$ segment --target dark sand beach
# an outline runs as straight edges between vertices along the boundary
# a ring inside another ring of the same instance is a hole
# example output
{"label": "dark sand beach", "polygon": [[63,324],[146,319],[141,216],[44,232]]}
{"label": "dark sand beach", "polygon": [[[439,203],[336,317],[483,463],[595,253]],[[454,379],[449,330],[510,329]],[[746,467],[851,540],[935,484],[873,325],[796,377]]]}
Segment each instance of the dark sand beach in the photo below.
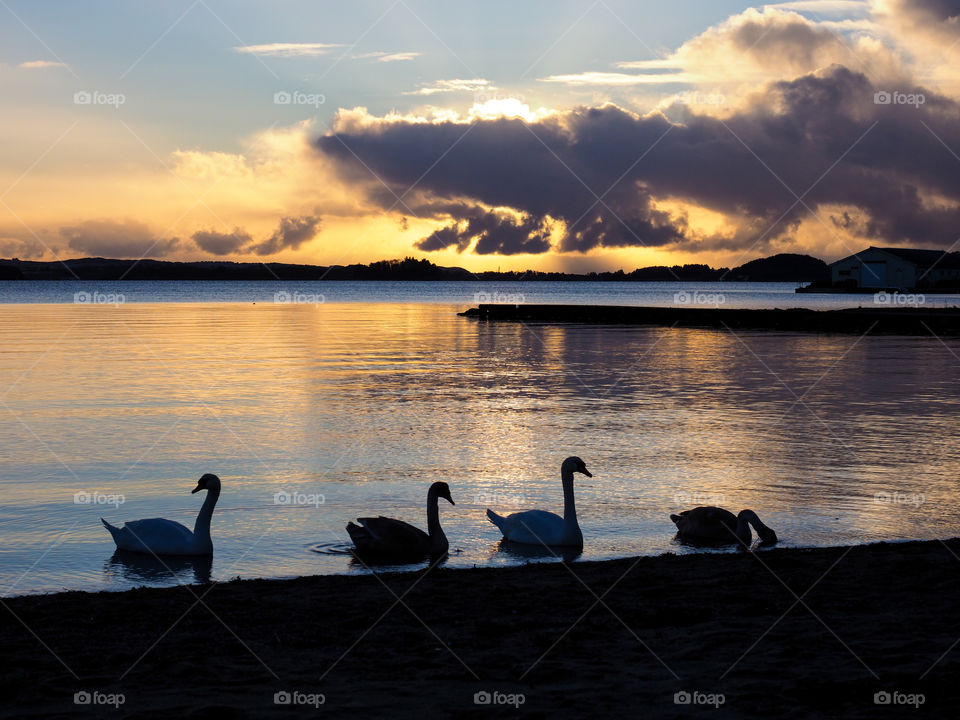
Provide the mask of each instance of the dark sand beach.
{"label": "dark sand beach", "polygon": [[[3,675],[3,715],[9,717],[278,717],[365,712],[371,717],[549,717],[956,717],[960,696],[960,650],[954,647],[960,637],[960,540],[801,550],[776,549],[754,553],[649,557],[590,563],[542,564],[504,569],[446,570],[372,576],[323,576],[108,593],[71,593],[7,598],[0,628]],[[74,692],[123,693],[120,707],[74,705]],[[521,708],[475,704],[474,695],[482,691],[524,696]],[[298,701],[325,700],[322,706],[274,704],[275,692],[299,692]],[[677,692],[687,692],[701,704],[675,704]],[[891,705],[875,704],[877,692],[890,692]],[[922,706],[904,705],[916,693],[923,694]]]}

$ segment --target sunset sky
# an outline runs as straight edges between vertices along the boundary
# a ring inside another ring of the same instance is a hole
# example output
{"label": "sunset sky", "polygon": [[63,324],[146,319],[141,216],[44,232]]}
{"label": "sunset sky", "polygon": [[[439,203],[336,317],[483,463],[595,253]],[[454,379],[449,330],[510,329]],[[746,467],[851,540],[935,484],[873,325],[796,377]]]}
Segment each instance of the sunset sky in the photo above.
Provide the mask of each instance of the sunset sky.
{"label": "sunset sky", "polygon": [[58,3],[4,0],[0,4],[0,81],[2,85],[0,176],[0,257],[49,260],[85,256],[215,259],[347,264],[412,255],[471,269],[602,270],[690,262],[730,266],[778,252],[808,252],[831,261],[871,244],[955,248],[960,232],[960,0],[814,0],[754,6],[727,0],[455,2],[408,0],[345,3],[230,0]]}

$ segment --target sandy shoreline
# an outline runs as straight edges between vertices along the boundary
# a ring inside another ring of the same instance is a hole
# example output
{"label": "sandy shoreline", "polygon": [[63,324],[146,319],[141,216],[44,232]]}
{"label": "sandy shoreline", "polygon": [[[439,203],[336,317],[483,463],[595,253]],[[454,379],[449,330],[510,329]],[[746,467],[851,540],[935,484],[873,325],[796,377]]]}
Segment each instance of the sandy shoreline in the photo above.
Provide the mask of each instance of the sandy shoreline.
{"label": "sandy shoreline", "polygon": [[[0,629],[5,717],[265,717],[310,717],[364,710],[372,717],[487,717],[493,715],[580,717],[956,717],[960,703],[960,617],[955,611],[960,594],[960,540],[808,549],[776,549],[755,554],[667,556],[494,569],[444,570],[371,576],[320,576],[278,581],[256,580],[117,593],[66,593],[5,599]],[[98,692],[98,702],[124,700],[120,706],[74,704],[74,692]],[[474,704],[475,693],[486,691],[522,707]],[[923,699],[923,705],[875,705],[877,692],[889,692],[894,703]],[[323,705],[276,705],[274,694],[297,692],[296,701]],[[675,704],[677,692],[688,692],[700,705]]]}

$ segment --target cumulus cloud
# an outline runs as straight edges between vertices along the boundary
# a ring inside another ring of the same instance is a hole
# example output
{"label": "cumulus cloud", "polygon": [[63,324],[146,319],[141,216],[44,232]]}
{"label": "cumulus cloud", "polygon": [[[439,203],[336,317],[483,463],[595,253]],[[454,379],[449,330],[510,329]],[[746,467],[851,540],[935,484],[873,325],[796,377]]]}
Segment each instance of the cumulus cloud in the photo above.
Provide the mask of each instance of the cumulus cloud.
{"label": "cumulus cloud", "polygon": [[66,240],[69,248],[93,256],[116,258],[165,257],[180,248],[180,238],[172,237],[157,237],[143,222],[128,220],[88,220],[72,226],[61,227],[60,233]]}
{"label": "cumulus cloud", "polygon": [[248,232],[236,227],[232,233],[222,233],[211,230],[202,230],[195,232],[192,236],[193,241],[203,250],[211,254],[222,256],[234,254],[240,251],[242,247],[251,243],[252,239]]}
{"label": "cumulus cloud", "polygon": [[[877,38],[869,34],[844,32],[859,27],[857,23],[849,24],[811,20],[792,10],[769,6],[762,9],[748,9],[689,40],[664,58],[620,62],[615,64],[617,71],[592,71],[544,77],[540,81],[579,86],[648,86],[681,84],[719,87],[731,92],[754,90],[759,83],[793,78],[838,64],[863,72],[873,79],[903,79],[904,73],[898,55]],[[810,3],[789,3],[799,9]],[[868,21],[864,27],[873,27]]]}
{"label": "cumulus cloud", "polygon": [[[960,176],[946,147],[960,147],[960,109],[955,101],[921,87],[901,85],[896,91],[924,98],[924,104],[877,103],[879,88],[865,74],[836,65],[790,80],[772,83],[753,95],[747,104],[722,118],[687,112],[682,123],[671,123],[663,113],[635,114],[613,105],[578,108],[531,122],[511,118],[419,121],[379,118],[353,110],[347,121],[316,140],[316,150],[339,165],[345,179],[366,189],[369,198],[386,209],[404,197],[403,211],[442,221],[446,227],[420,240],[420,249],[453,248],[487,253],[544,252],[550,248],[548,228],[554,228],[560,250],[586,251],[598,247],[747,248],[791,236],[801,221],[820,207],[841,207],[861,213],[868,236],[882,242],[949,246],[955,241],[960,215]],[[720,213],[729,221],[728,229],[707,232],[690,221],[682,203]]]}

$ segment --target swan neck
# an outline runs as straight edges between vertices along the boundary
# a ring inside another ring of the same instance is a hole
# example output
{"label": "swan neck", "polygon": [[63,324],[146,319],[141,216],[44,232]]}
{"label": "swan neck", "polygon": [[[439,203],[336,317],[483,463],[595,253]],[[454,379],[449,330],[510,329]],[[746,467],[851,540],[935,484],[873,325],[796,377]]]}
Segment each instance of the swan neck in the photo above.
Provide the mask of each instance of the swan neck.
{"label": "swan neck", "polygon": [[427,505],[427,526],[431,553],[445,553],[448,546],[448,542],[440,524],[437,494],[431,489],[428,494]]}
{"label": "swan neck", "polygon": [[743,510],[738,518],[742,522],[750,524],[756,532],[761,541],[765,543],[774,543],[778,541],[776,533],[762,522],[753,510]]}
{"label": "swan neck", "polygon": [[438,535],[443,535],[439,520],[438,497],[432,490],[428,493],[427,506],[427,521],[428,533],[432,539]]}
{"label": "swan neck", "polygon": [[209,541],[210,537],[211,518],[216,504],[220,495],[220,488],[208,489],[207,494],[196,520],[194,531],[194,536],[199,539]]}
{"label": "swan neck", "polygon": [[562,479],[564,499],[564,519],[565,523],[577,524],[577,517],[574,494],[574,485],[573,472],[565,469],[562,469]]}

